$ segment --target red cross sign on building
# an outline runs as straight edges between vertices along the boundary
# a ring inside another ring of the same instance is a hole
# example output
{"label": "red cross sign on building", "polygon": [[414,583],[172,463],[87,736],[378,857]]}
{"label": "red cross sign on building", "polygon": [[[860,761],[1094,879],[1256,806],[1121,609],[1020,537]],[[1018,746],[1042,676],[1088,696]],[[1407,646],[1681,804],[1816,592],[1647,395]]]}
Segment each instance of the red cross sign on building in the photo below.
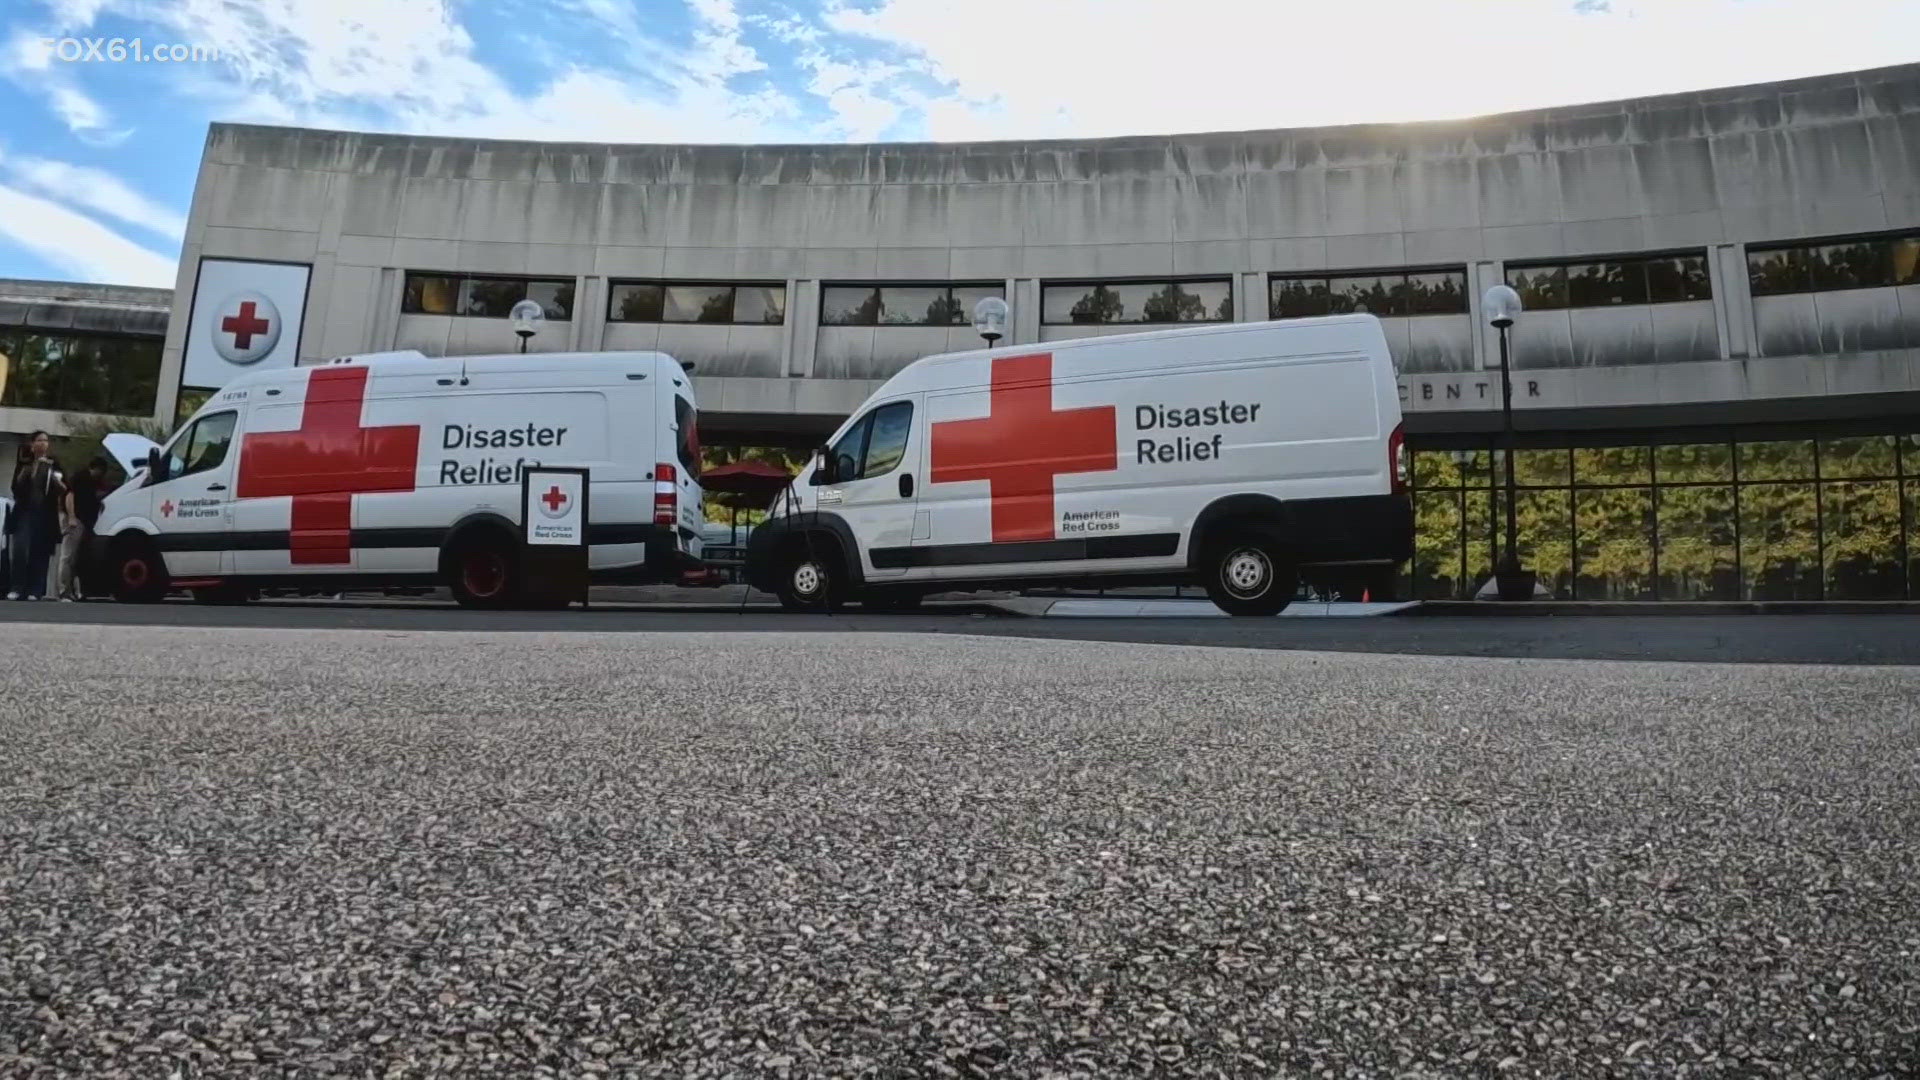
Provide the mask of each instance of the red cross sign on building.
{"label": "red cross sign on building", "polygon": [[353,496],[357,493],[413,491],[415,486],[420,430],[419,425],[362,426],[362,415],[370,370],[364,366],[316,367],[309,377],[301,424],[297,430],[244,435],[236,492],[238,498],[291,497],[290,559],[295,565],[340,564],[350,562]]}
{"label": "red cross sign on building", "polygon": [[988,480],[991,493],[991,536],[995,543],[1054,539],[1055,477],[1064,474],[1106,471],[1117,469],[1117,410],[1111,405],[1058,410],[1053,407],[1052,353],[994,359],[992,366],[989,417],[933,423],[931,430],[931,483]]}
{"label": "red cross sign on building", "polygon": [[284,321],[273,299],[258,289],[243,289],[225,297],[218,305],[212,305],[207,327],[215,353],[230,364],[245,366],[255,364],[274,353],[282,335]]}
{"label": "red cross sign on building", "polygon": [[270,329],[272,324],[268,320],[257,315],[255,301],[245,301],[240,303],[236,314],[224,318],[221,323],[222,331],[234,335],[234,344],[237,349],[244,350],[251,348],[253,336],[257,334],[265,335]]}

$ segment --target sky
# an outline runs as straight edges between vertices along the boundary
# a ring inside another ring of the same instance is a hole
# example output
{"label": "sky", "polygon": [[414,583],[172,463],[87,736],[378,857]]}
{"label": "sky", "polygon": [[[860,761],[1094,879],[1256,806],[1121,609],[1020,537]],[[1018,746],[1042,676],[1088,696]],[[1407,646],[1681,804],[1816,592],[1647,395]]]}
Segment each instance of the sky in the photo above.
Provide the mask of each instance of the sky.
{"label": "sky", "polygon": [[607,142],[846,142],[1069,138],[1429,120],[1823,74],[1920,60],[1920,0],[970,0],[91,0],[0,0],[0,276],[171,286],[208,122],[224,121],[479,137]]}

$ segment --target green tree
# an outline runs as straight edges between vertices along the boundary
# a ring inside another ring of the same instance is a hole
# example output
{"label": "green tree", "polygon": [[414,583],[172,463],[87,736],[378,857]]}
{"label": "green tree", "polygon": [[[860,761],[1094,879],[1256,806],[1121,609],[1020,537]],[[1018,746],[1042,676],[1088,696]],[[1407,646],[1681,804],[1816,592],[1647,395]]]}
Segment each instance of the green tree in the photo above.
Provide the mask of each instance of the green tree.
{"label": "green tree", "polygon": [[960,301],[949,293],[935,298],[928,306],[925,317],[925,325],[934,326],[962,325],[964,321],[964,312]]}
{"label": "green tree", "polygon": [[1168,287],[1150,297],[1143,306],[1144,322],[1174,322],[1199,320],[1205,318],[1206,306],[1203,298],[1182,288],[1179,283],[1171,283]]}
{"label": "green tree", "polygon": [[1124,303],[1118,294],[1104,284],[1099,284],[1090,292],[1075,303],[1070,312],[1071,321],[1076,324],[1100,324],[1116,322],[1124,312]]}

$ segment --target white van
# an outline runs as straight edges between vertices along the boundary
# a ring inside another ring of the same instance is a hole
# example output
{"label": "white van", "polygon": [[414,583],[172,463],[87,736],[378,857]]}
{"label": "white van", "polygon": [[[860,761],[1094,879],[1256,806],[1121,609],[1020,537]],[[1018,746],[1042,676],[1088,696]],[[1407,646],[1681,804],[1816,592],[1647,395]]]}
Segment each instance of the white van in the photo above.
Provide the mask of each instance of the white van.
{"label": "white van", "polygon": [[531,601],[520,589],[520,469],[528,464],[590,468],[589,564],[595,581],[648,583],[673,580],[700,561],[703,515],[696,408],[691,377],[672,357],[654,351],[431,358],[407,351],[337,359],[325,364],[244,375],[214,395],[164,447],[120,434],[106,444],[132,477],[105,500],[97,529],[99,565],[122,601],[151,602],[182,588],[205,600],[241,599],[258,588],[318,587],[333,589],[443,584],[467,606],[498,607]]}
{"label": "white van", "polygon": [[1219,608],[1236,615],[1275,615],[1293,599],[1300,568],[1341,566],[1390,575],[1412,552],[1413,532],[1394,368],[1380,323],[1370,314],[1185,328],[932,356],[915,362],[881,386],[799,476],[747,547],[747,579],[793,608],[826,607],[850,598],[875,607],[913,605],[928,592],[1051,585],[1202,584]]}

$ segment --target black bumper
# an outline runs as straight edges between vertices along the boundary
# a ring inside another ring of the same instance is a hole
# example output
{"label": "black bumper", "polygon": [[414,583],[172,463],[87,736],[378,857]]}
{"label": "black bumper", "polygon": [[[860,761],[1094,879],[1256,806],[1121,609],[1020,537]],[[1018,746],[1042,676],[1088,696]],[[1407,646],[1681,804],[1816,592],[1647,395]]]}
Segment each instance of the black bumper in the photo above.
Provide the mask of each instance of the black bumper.
{"label": "black bumper", "polygon": [[1288,502],[1290,538],[1302,564],[1373,563],[1401,564],[1412,558],[1414,546],[1414,516],[1410,498],[1405,495],[1375,495]]}

